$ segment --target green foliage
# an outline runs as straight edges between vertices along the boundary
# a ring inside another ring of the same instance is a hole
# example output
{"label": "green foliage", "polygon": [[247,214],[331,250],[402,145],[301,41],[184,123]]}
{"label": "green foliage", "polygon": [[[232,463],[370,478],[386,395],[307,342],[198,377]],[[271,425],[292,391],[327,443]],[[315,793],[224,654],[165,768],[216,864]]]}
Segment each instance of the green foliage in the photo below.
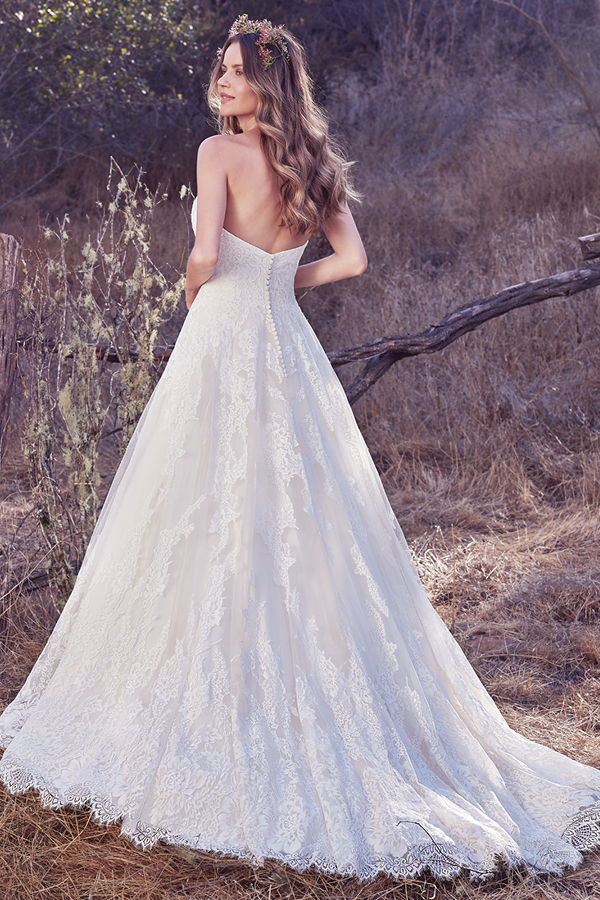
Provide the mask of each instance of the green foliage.
{"label": "green foliage", "polygon": [[[158,169],[157,182],[170,175],[176,186],[188,182],[197,145],[209,132],[209,112],[203,96],[214,54],[240,10],[239,2],[202,0],[65,0],[59,4],[43,0],[1,0],[0,17],[0,207],[77,161],[99,160],[101,165],[111,155],[124,166],[134,162],[152,173]],[[374,27],[381,16],[354,0],[338,0],[334,10],[328,0],[291,0],[282,8],[261,0],[244,0],[243,9],[256,19],[266,16],[289,25],[309,46],[317,71],[343,56],[346,61],[375,46]],[[383,9],[384,0],[374,0],[373,6]]]}
{"label": "green foliage", "polygon": [[0,10],[0,172],[13,183],[20,158],[38,152],[37,167],[43,177],[81,155],[89,156],[104,149],[144,165],[156,158],[165,161],[185,139],[190,119],[204,116],[202,84],[206,79],[216,43],[225,26],[222,12],[207,0],[191,3],[186,0],[72,0],[55,4],[42,0],[3,0]]}
{"label": "green foliage", "polygon": [[156,204],[166,199],[166,195],[151,194],[138,177],[131,181],[113,163],[110,182],[112,200],[104,210],[98,232],[83,245],[80,264],[72,270],[67,264],[68,218],[55,229],[43,229],[41,247],[25,259],[24,312],[32,328],[25,385],[29,409],[23,442],[40,524],[48,549],[48,560],[60,588],[70,589],[97,518],[100,504],[98,462],[100,443],[109,432],[115,435],[123,452],[157,381],[158,374],[153,352],[161,326],[173,315],[183,289],[183,276],[170,281],[155,267],[149,255],[152,218]]}

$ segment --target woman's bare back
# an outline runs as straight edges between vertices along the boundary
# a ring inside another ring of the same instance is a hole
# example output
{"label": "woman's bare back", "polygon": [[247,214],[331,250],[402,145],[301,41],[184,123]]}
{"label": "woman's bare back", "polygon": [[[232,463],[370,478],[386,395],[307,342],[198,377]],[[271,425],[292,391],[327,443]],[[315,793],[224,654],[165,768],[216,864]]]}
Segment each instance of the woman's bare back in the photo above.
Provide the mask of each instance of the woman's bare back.
{"label": "woman's bare back", "polygon": [[223,228],[237,237],[270,253],[274,253],[300,246],[305,242],[306,236],[292,232],[281,224],[280,186],[278,177],[265,158],[260,145],[259,134],[258,130],[245,134],[220,136],[227,163],[227,201]]}
{"label": "woman's bare back", "polygon": [[[200,145],[197,164],[198,200],[196,219],[196,238],[188,263],[185,288],[186,304],[190,308],[201,286],[212,277],[218,261],[222,228],[251,245],[272,254],[301,247],[306,242],[306,234],[281,226],[282,209],[279,179],[263,155],[259,128],[253,127],[237,135],[218,135],[208,138]],[[323,231],[333,251],[330,255],[298,267],[295,277],[295,286],[300,288],[323,284],[361,274],[366,269],[367,261],[363,245],[349,210],[344,206],[339,214],[329,217],[323,224]]]}

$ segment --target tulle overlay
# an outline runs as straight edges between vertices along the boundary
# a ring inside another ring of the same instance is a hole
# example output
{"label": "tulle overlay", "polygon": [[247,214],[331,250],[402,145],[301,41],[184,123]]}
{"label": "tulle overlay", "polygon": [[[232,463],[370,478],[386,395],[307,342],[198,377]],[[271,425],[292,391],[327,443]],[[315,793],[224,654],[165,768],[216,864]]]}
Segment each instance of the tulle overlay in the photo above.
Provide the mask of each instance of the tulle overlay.
{"label": "tulle overlay", "polygon": [[427,867],[443,878],[468,868],[473,878],[486,875],[503,859],[542,872],[579,864],[581,851],[600,844],[600,772],[529,741],[510,730],[424,594],[407,547],[337,377],[293,296],[293,277],[303,248],[271,255],[223,231],[217,271],[200,292],[184,324],[175,349],[118,470],[72,594],[47,645],[20,694],[0,718],[0,779],[13,793],[37,788],[47,806],[89,805],[100,822],[122,821],[123,833],[147,849],[159,839],[260,862],[267,856],[294,866],[370,878],[381,872],[410,877]]}

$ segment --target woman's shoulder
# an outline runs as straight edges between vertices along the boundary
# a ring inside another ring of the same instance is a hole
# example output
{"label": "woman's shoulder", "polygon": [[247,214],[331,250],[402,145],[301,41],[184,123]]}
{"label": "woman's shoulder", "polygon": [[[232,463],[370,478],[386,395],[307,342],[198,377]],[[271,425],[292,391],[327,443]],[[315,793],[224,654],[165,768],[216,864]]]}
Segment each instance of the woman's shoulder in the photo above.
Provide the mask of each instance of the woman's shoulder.
{"label": "woman's shoulder", "polygon": [[240,135],[219,134],[208,137],[200,143],[198,150],[198,155],[203,157],[220,158],[225,154],[225,156],[237,155],[244,151],[245,145]]}
{"label": "woman's shoulder", "polygon": [[213,165],[222,160],[224,152],[227,152],[228,143],[226,135],[214,135],[203,140],[198,147],[197,159],[200,166],[203,163]]}
{"label": "woman's shoulder", "polygon": [[244,135],[215,135],[206,139],[200,144],[198,152],[198,168],[206,167],[213,171],[220,171],[228,176],[234,176],[248,169],[255,169],[258,161],[255,157],[263,157],[259,146],[256,146],[244,139]]}

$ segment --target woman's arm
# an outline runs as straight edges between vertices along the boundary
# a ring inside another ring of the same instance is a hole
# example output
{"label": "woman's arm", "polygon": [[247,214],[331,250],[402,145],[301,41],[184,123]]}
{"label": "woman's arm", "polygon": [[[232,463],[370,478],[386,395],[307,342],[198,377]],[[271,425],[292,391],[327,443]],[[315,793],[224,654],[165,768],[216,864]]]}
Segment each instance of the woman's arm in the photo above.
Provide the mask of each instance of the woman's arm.
{"label": "woman's arm", "polygon": [[215,136],[204,141],[199,147],[197,161],[197,180],[198,198],[195,242],[188,261],[186,274],[185,291],[186,304],[189,311],[200,287],[212,276],[217,263],[220,245],[221,232],[225,215],[227,196],[227,174],[225,161],[227,154],[222,146],[222,136]]}
{"label": "woman's arm", "polygon": [[365,250],[351,213],[346,207],[344,211],[338,215],[329,219],[323,227],[324,232],[335,253],[327,257],[298,267],[294,284],[296,288],[310,287],[328,283],[362,274],[366,269],[368,262]]}

